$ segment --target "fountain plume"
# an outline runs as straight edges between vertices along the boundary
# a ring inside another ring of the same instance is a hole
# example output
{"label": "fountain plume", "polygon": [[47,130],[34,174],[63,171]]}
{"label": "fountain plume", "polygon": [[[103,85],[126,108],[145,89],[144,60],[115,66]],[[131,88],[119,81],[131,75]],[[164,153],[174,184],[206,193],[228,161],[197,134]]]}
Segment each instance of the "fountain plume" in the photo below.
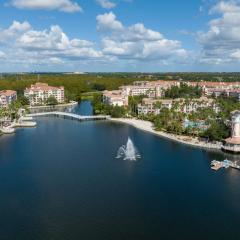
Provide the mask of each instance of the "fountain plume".
{"label": "fountain plume", "polygon": [[135,161],[139,158],[141,157],[138,152],[131,139],[129,138],[128,137],[127,144],[120,147],[117,153],[117,157],[115,158],[123,158],[123,160],[126,160]]}

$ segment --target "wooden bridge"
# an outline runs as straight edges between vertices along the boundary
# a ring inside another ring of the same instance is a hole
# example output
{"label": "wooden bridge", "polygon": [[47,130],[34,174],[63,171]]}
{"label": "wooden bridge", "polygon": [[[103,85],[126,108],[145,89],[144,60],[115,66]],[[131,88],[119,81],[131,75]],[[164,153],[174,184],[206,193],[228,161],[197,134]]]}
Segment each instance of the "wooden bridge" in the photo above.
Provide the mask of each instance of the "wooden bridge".
{"label": "wooden bridge", "polygon": [[62,112],[41,112],[43,113],[38,113],[28,114],[27,117],[38,117],[47,116],[60,117],[62,118],[75,120],[82,121],[89,121],[102,120],[106,120],[110,119],[110,116],[105,115],[85,116],[72,113]]}

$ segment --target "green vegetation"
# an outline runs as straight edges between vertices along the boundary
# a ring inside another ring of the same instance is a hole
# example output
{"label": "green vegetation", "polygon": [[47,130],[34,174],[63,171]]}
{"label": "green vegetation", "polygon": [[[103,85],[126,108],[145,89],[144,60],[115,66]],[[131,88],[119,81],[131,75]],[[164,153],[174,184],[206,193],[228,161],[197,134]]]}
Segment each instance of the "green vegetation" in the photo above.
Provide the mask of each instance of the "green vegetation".
{"label": "green vegetation", "polygon": [[120,118],[126,116],[127,111],[125,107],[119,106],[113,106],[107,105],[102,103],[102,94],[96,93],[93,97],[92,106],[93,104],[94,113],[96,114],[100,114],[109,115],[114,118]]}
{"label": "green vegetation", "polygon": [[[200,108],[195,112],[190,113],[192,114],[185,114],[177,110],[179,106],[173,106],[173,108],[169,110],[164,107],[158,115],[149,114],[146,116],[137,116],[142,119],[148,120],[153,122],[156,130],[164,131],[175,134],[182,134],[190,136],[203,137],[211,141],[222,141],[230,136],[230,128],[227,123],[231,118],[231,112],[240,109],[240,102],[235,98],[230,98],[220,97],[216,99],[216,104],[219,109],[216,113],[212,108]],[[204,126],[208,128],[207,129],[200,127],[195,126],[184,128],[183,123],[185,118],[195,123],[204,122]],[[161,103],[157,103],[155,106],[161,108]]]}
{"label": "green vegetation", "polygon": [[224,120],[228,120],[230,118],[231,114],[232,111],[239,110],[240,108],[240,102],[235,98],[219,97],[218,99],[217,97],[217,102],[220,108],[220,113],[219,111],[218,117]]}
{"label": "green vegetation", "polygon": [[139,80],[138,77],[133,74],[116,74],[87,74],[83,75],[71,74],[20,74],[22,75],[7,74],[3,75],[2,79],[0,79],[0,90],[9,89],[16,90],[19,94],[23,94],[24,89],[37,82],[43,82],[53,86],[65,86],[65,96],[68,101],[72,100],[79,101],[81,100],[82,94],[89,92],[93,92],[107,90],[113,90],[118,88],[123,85],[131,84],[135,81]]}
{"label": "green vegetation", "polygon": [[[178,102],[171,108],[173,109],[162,108],[158,115],[151,114],[138,116],[137,113],[137,105],[142,102],[143,96],[137,96],[129,98],[129,104],[128,108],[115,106],[104,105],[102,102],[102,95],[95,93],[92,101],[95,113],[96,114],[105,114],[110,115],[117,118],[127,116],[134,116],[144,120],[147,120],[153,122],[156,130],[163,131],[170,133],[182,135],[194,136],[199,137],[203,137],[211,141],[222,141],[230,135],[230,128],[226,125],[226,121],[230,119],[232,111],[240,109],[240,103],[236,99],[228,98],[223,98],[223,97],[216,99],[216,103],[219,107],[219,111],[215,112],[212,108],[200,108],[195,112],[190,113],[192,114],[186,114],[178,110],[179,108]],[[184,122],[185,118],[193,122],[203,121],[208,129],[196,126],[184,128]],[[160,108],[162,107],[160,102],[157,102],[155,107]],[[186,101],[192,101],[187,98]]]}
{"label": "green vegetation", "polygon": [[141,96],[135,96],[129,97],[128,102],[128,110],[131,116],[137,116],[137,111],[138,103],[139,105],[142,101],[144,97],[143,95]]}
{"label": "green vegetation", "polygon": [[58,103],[57,99],[53,96],[51,96],[47,99],[46,104],[48,105],[52,105],[53,106],[58,104]]}
{"label": "green vegetation", "polygon": [[[64,86],[66,98],[69,102],[71,100],[80,101],[83,94],[89,92],[93,92],[107,90],[114,90],[123,85],[129,85],[136,81],[152,81],[161,79],[166,80],[198,81],[240,81],[240,73],[153,73],[149,74],[129,73],[95,73],[79,75],[77,74],[66,74],[58,73],[50,74],[3,74],[0,80],[0,90],[9,89],[16,90],[19,94],[23,94],[24,89],[37,82],[44,82],[54,86]],[[199,97],[199,89],[195,88],[187,87],[183,85],[179,88],[174,88],[168,93],[170,98],[172,95],[174,98],[181,97]]]}
{"label": "green vegetation", "polygon": [[81,96],[81,100],[86,100],[93,101],[94,95],[99,92],[93,91],[95,92],[90,92],[82,93]]}
{"label": "green vegetation", "polygon": [[26,107],[22,104],[21,99],[14,101],[6,108],[0,108],[0,119],[8,119],[12,121],[12,120],[17,119],[19,118],[18,114],[18,110],[21,108],[22,108]]}
{"label": "green vegetation", "polygon": [[[224,81],[229,82],[240,81],[240,73],[156,73],[150,74],[128,73],[98,73],[81,75],[71,74],[58,74],[24,74],[20,75],[10,74],[4,74],[0,82],[0,90],[9,89],[18,91],[18,100],[7,110],[1,110],[0,116],[11,114],[21,106],[28,105],[28,100],[22,96],[25,88],[37,82],[44,82],[54,86],[64,86],[66,99],[69,101],[73,100],[78,101],[85,99],[91,100],[93,105],[95,114],[107,114],[113,117],[134,116],[155,122],[154,123],[156,129],[173,133],[200,136],[205,137],[211,140],[222,140],[229,135],[229,127],[226,126],[227,121],[230,120],[231,112],[240,109],[240,104],[237,99],[220,97],[216,99],[216,103],[219,107],[219,112],[217,113],[210,108],[203,108],[193,113],[187,115],[177,111],[178,106],[174,106],[172,110],[162,109],[159,115],[150,114],[146,116],[137,116],[137,106],[142,100],[144,96],[134,97],[129,98],[129,108],[108,106],[102,103],[102,96],[99,91],[108,90],[114,90],[123,85],[129,85],[136,81],[152,81],[161,79],[165,80],[196,81]],[[184,98],[188,101],[192,101],[191,98],[199,98],[202,93],[198,87],[191,87],[183,83],[178,87],[173,87],[166,91],[166,98]],[[194,122],[203,121],[210,127],[204,131],[194,127],[190,128],[184,129],[183,124],[185,117]],[[49,99],[48,104],[56,104],[54,99]],[[161,103],[157,103],[155,108],[161,108]]]}
{"label": "green vegetation", "polygon": [[219,111],[217,114],[206,110],[206,114],[200,113],[203,116],[201,117],[209,120],[210,127],[204,132],[200,134],[203,137],[207,138],[212,141],[214,140],[217,141],[221,141],[225,139],[230,136],[230,127],[226,125],[226,123],[231,117],[231,112],[235,111],[240,109],[240,102],[238,102],[236,98],[232,98],[220,97],[216,99],[216,101],[219,107]]}
{"label": "green vegetation", "polygon": [[188,120],[193,121],[195,121],[202,120],[208,123],[210,120],[215,119],[217,118],[218,114],[211,108],[199,108],[198,111],[192,113],[188,115]]}
{"label": "green vegetation", "polygon": [[201,89],[197,86],[196,87],[188,86],[187,84],[181,83],[179,87],[177,86],[173,86],[165,92],[165,97],[168,98],[174,98],[172,99],[179,98],[197,98],[201,97],[202,93]]}
{"label": "green vegetation", "polygon": [[221,121],[213,121],[208,129],[204,132],[199,135],[203,137],[204,137],[210,140],[211,141],[221,141],[225,139],[230,135],[230,131],[229,127],[228,127]]}
{"label": "green vegetation", "polygon": [[170,110],[166,108],[163,108],[160,113],[161,114],[156,115],[153,121],[154,123],[155,129],[161,131],[165,131],[170,133],[181,134],[184,132],[184,129],[182,124],[184,120],[185,116],[185,114],[181,112],[177,112],[174,110]]}
{"label": "green vegetation", "polygon": [[191,81],[197,81],[195,82],[204,81],[218,82],[220,81],[229,82],[233,82],[240,81],[240,73],[238,72],[231,72],[233,73],[225,72],[217,72],[213,73],[205,72],[176,72],[174,73],[158,73],[154,74],[154,77],[156,77],[160,79],[168,80],[172,80]]}
{"label": "green vegetation", "polygon": [[29,105],[29,101],[24,95],[20,95],[20,93],[17,98],[17,101],[15,102],[19,102],[22,107]]}

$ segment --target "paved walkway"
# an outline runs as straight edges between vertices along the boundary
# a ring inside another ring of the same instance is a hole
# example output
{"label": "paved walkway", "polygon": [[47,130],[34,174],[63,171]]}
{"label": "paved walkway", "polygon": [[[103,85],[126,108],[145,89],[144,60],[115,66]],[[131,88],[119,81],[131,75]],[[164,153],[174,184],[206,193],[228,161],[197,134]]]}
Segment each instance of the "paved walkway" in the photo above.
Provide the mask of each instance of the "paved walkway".
{"label": "paved walkway", "polygon": [[62,117],[66,118],[78,120],[82,121],[87,120],[106,120],[110,118],[110,116],[105,115],[87,116],[80,115],[71,113],[63,112],[41,112],[43,113],[38,113],[28,114],[27,117],[33,117],[50,116]]}

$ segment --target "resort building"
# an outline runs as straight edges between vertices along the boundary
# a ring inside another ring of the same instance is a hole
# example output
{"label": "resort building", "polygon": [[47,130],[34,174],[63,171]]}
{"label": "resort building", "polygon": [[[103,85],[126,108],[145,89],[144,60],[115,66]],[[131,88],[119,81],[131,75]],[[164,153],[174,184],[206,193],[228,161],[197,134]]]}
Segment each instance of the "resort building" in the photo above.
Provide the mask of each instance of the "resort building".
{"label": "resort building", "polygon": [[128,97],[122,94],[122,91],[118,90],[114,90],[116,91],[104,91],[103,94],[103,103],[114,106],[127,106],[128,104]]}
{"label": "resort building", "polygon": [[233,152],[240,153],[240,111],[235,111],[232,113],[231,126],[231,137],[226,139],[224,144],[222,148],[227,151]]}
{"label": "resort building", "polygon": [[220,111],[214,100],[206,97],[200,97],[202,98],[194,99],[185,99],[181,98],[177,99],[153,99],[145,98],[142,100],[142,104],[138,104],[138,114],[142,114],[144,115],[152,113],[153,114],[159,114],[162,108],[172,109],[174,106],[176,109],[176,111],[180,111],[184,113],[189,114],[196,111],[201,108],[211,108],[216,112]]}
{"label": "resort building", "polygon": [[32,84],[30,88],[26,88],[24,92],[24,96],[29,99],[30,103],[30,105],[40,105],[45,104],[49,97],[54,96],[58,103],[64,103],[65,98],[64,95],[64,87],[57,87],[49,86],[47,83],[40,83],[40,82],[33,85]]}
{"label": "resort building", "polygon": [[[183,111],[185,113],[190,113],[195,111],[200,108],[208,107],[212,107],[216,113],[219,109],[218,108],[211,98],[206,98],[211,96],[218,97],[223,95],[227,97],[235,97],[240,101],[240,82],[192,82],[170,81],[159,80],[155,81],[135,81],[133,85],[121,86],[119,90],[113,91],[105,91],[103,94],[103,101],[109,105],[128,106],[128,98],[134,96],[144,96],[150,100],[144,99],[145,103],[139,105],[138,110],[140,114],[154,113],[158,113],[160,109],[154,109],[153,106],[155,104],[154,101],[161,102],[163,107],[171,108],[173,103],[178,103],[179,107],[179,111]],[[164,97],[167,90],[174,86],[178,86],[179,87],[181,83],[185,83],[189,86],[197,87],[197,86],[201,88],[204,96],[198,99],[191,99],[188,103],[183,99],[176,99],[172,100],[159,99]]]}
{"label": "resort building", "polygon": [[2,90],[4,91],[0,91],[0,107],[6,107],[14,101],[17,100],[17,92],[12,90]]}
{"label": "resort building", "polygon": [[218,96],[234,97],[238,98],[240,101],[240,82],[187,82],[185,83],[191,86],[199,86],[202,90],[204,95],[209,96],[220,97]]}
{"label": "resort building", "polygon": [[218,97],[222,96],[226,96],[227,94],[226,89],[216,88],[205,88],[204,91],[204,95],[209,96]]}
{"label": "resort building", "polygon": [[203,90],[211,88],[213,89],[215,88],[227,90],[228,89],[239,89],[240,87],[240,82],[210,82],[203,81],[199,82],[184,82],[191,86],[198,86],[202,88]]}
{"label": "resort building", "polygon": [[[184,99],[179,99],[180,109],[183,112],[189,114],[193,112],[195,112],[200,109],[209,108],[213,109],[216,114],[219,110],[219,108],[215,102],[215,100],[211,98],[208,98],[203,96],[203,97],[193,99],[189,99],[183,100]],[[178,101],[177,98],[176,101]]]}
{"label": "resort building", "polygon": [[123,95],[127,97],[132,96],[141,96],[154,97],[152,98],[157,97],[156,92],[156,87],[154,86],[147,85],[145,86],[124,86],[120,87],[120,91],[121,90]]}
{"label": "resort building", "polygon": [[159,114],[162,108],[166,108],[171,109],[173,104],[173,100],[169,99],[155,99],[145,98],[142,100],[142,104],[139,104],[138,107],[138,114],[140,115],[155,114]]}
{"label": "resort building", "polygon": [[120,87],[120,89],[122,92],[122,94],[129,97],[130,96],[142,96],[140,95],[146,96],[150,98],[159,98],[164,96],[164,93],[165,91],[173,86],[179,86],[181,82],[177,81],[166,81],[160,80],[158,81],[151,81],[153,82],[145,81],[137,81],[133,83],[133,85],[128,86],[124,86]]}
{"label": "resort building", "polygon": [[227,94],[227,96],[236,98],[239,102],[240,100],[240,89],[234,89],[232,90],[228,90],[226,94]]}

